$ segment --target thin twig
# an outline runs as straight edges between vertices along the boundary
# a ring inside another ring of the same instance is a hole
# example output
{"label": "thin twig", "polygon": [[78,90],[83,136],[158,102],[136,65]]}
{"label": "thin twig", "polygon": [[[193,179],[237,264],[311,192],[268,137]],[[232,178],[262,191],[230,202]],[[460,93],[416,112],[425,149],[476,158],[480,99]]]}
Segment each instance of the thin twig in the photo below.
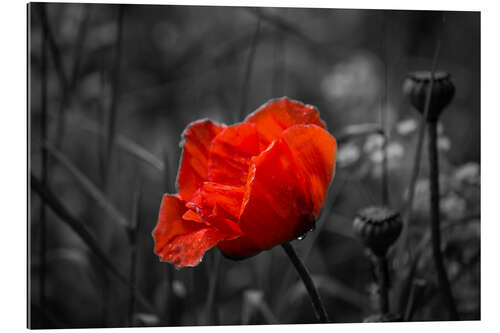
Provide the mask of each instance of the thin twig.
{"label": "thin twig", "polygon": [[321,300],[310,274],[305,266],[298,256],[290,243],[286,242],[282,244],[282,246],[294,266],[296,270],[303,282],[307,290],[309,295],[317,318],[319,322],[324,323],[328,323],[329,321],[327,313]]}
{"label": "thin twig", "polygon": [[[387,29],[387,21],[385,11],[382,11],[382,19],[383,35],[381,39],[383,56],[384,78],[384,91],[382,95],[381,103],[380,108],[380,125],[383,131],[387,134],[387,125],[388,89],[388,77],[387,54],[387,45],[386,41]],[[389,189],[388,166],[387,150],[388,140],[388,136],[386,135],[383,142],[382,149],[382,157],[383,155],[382,164],[382,203],[385,207],[389,205]]]}

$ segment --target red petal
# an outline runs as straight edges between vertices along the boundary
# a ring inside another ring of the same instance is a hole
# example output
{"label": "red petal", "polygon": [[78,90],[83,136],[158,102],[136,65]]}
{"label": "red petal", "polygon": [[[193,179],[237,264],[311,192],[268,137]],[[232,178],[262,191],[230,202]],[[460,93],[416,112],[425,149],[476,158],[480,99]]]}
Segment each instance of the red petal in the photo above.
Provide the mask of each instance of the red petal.
{"label": "red petal", "polygon": [[226,256],[232,259],[242,259],[250,257],[255,255],[264,250],[258,246],[253,242],[246,236],[242,236],[233,240],[227,240],[219,242],[217,246],[223,253]]}
{"label": "red petal", "polygon": [[299,125],[285,132],[282,137],[277,140],[265,151],[253,160],[249,176],[240,219],[240,226],[246,236],[255,244],[263,250],[298,237],[313,227],[314,217],[319,212],[328,186],[333,175],[334,158],[336,146],[335,141],[326,131],[316,125]]}
{"label": "red petal", "polygon": [[273,100],[260,107],[259,109],[247,117],[245,123],[256,123],[258,133],[261,140],[261,150],[267,148],[270,143],[280,136],[285,129],[298,124],[313,124],[325,128],[324,124],[319,117],[319,114],[316,108],[310,105],[305,105],[299,102],[285,97]]}
{"label": "red petal", "polygon": [[252,157],[259,154],[259,141],[255,124],[242,123],[237,125],[230,126],[223,130],[213,141],[210,150],[208,169],[208,177],[209,181],[215,182],[228,185],[241,186],[246,184],[250,161]]}
{"label": "red petal", "polygon": [[200,263],[206,251],[207,251],[219,243],[225,236],[214,228],[202,228],[196,231],[187,234],[179,235],[167,244],[160,257],[163,261],[167,261],[173,264],[177,267],[196,266]]}
{"label": "red petal", "polygon": [[225,128],[225,126],[216,124],[208,120],[193,122],[187,127],[183,134],[183,152],[177,180],[179,194],[183,200],[188,201],[192,198],[192,196],[196,191],[208,177],[208,163],[209,149],[213,139]]}
{"label": "red petal", "polygon": [[192,210],[189,209],[183,214],[182,218],[185,220],[192,221],[200,223],[204,223],[203,222],[201,218],[201,217]]}
{"label": "red petal", "polygon": [[231,238],[225,234],[216,229],[208,227],[204,224],[181,219],[186,210],[184,202],[178,196],[170,195],[164,195],[161,205],[158,223],[153,232],[153,236],[155,243],[155,253],[159,256],[161,260],[170,262],[178,267],[189,266],[196,266],[201,260],[205,252],[217,244],[221,240]]}
{"label": "red petal", "polygon": [[306,188],[308,189],[310,197],[313,203],[313,214],[317,217],[322,206],[329,185],[334,175],[337,146],[334,138],[326,130],[314,125],[297,125],[283,132],[282,136],[283,140],[287,143],[291,150],[297,165],[306,180]]}
{"label": "red petal", "polygon": [[200,217],[203,222],[216,228],[225,233],[238,237],[242,234],[241,230],[236,222],[239,218],[244,191],[244,187],[235,187],[209,182],[205,182],[200,189],[196,192],[191,201],[186,204],[186,207],[193,211]]}

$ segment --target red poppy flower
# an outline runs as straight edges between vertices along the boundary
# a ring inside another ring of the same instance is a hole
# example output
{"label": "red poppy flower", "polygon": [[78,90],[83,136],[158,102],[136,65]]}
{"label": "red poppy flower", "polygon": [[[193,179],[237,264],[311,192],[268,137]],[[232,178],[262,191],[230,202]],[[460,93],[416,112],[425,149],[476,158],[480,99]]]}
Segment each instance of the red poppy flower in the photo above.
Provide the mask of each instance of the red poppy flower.
{"label": "red poppy flower", "polygon": [[177,179],[178,195],[165,194],[161,204],[158,223],[153,232],[155,243],[155,252],[161,260],[171,262],[177,267],[197,265],[207,250],[216,246],[227,256],[236,259],[246,258],[277,245],[299,237],[312,228],[321,208],[329,185],[334,175],[336,148],[336,141],[327,131],[315,108],[286,98],[281,98],[269,102],[247,117],[244,122],[229,126],[217,124],[207,120],[198,121],[189,125],[183,134],[183,152]]}

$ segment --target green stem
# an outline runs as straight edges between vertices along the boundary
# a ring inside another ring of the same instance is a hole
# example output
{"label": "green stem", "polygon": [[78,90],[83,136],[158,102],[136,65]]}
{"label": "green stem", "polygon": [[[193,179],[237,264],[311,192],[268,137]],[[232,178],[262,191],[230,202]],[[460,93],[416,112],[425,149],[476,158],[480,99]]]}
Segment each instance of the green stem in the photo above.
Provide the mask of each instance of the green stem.
{"label": "green stem", "polygon": [[310,274],[305,266],[298,256],[294,249],[290,243],[283,243],[282,246],[288,256],[292,262],[296,270],[303,282],[307,290],[309,295],[317,318],[319,322],[324,323],[328,323],[329,321],[327,313],[321,300]]}
{"label": "green stem", "polygon": [[453,296],[450,283],[445,268],[441,250],[441,242],[439,194],[439,171],[438,164],[437,141],[437,121],[429,121],[428,124],[429,139],[428,143],[430,170],[430,184],[431,196],[430,200],[431,208],[431,229],[432,251],[435,267],[438,277],[439,288],[441,291],[449,311],[451,320],[458,320],[459,318],[455,302]]}

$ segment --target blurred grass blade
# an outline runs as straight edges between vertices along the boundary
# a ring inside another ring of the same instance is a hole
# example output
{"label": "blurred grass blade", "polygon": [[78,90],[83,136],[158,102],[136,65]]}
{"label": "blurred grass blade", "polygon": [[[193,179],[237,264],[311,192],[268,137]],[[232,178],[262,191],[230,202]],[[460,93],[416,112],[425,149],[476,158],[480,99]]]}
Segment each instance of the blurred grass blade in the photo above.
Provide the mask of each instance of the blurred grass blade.
{"label": "blurred grass blade", "polygon": [[101,192],[97,186],[86,176],[63,154],[50,144],[46,143],[42,147],[47,150],[53,158],[59,162],[59,164],[66,168],[67,170],[81,186],[97,203],[107,214],[121,226],[127,230],[130,228],[127,220],[116,208],[110,201],[103,192]]}
{"label": "blurred grass blade", "polygon": [[143,306],[146,309],[151,312],[155,312],[154,309],[136,287],[130,284],[130,282],[127,278],[115,265],[113,261],[107,255],[101,247],[98,240],[94,236],[83,222],[74,217],[55,195],[55,194],[48,189],[43,187],[39,179],[31,172],[30,184],[31,182],[31,189],[35,191],[53,212],[79,236],[96,256],[103,264],[105,268],[109,270],[121,283],[133,289],[137,299]]}
{"label": "blurred grass blade", "polygon": [[103,175],[105,182],[105,188],[107,189],[109,178],[109,173],[111,169],[111,165],[114,143],[116,135],[116,128],[117,112],[120,90],[120,80],[122,56],[123,23],[124,13],[124,5],[119,4],[118,9],[116,27],[117,25],[117,32],[114,50],[113,66],[111,70],[111,88],[112,86],[111,100],[106,124],[107,126],[105,146],[104,165]]}
{"label": "blurred grass blade", "polygon": [[135,307],[136,301],[135,294],[133,288],[136,284],[136,271],[138,256],[138,246],[139,222],[139,215],[140,205],[142,193],[142,181],[139,181],[137,188],[133,195],[132,212],[131,220],[132,224],[130,230],[129,238],[130,240],[130,272],[129,270],[130,278],[129,276],[130,285],[129,294],[128,323],[130,327],[134,326],[134,321]]}
{"label": "blurred grass blade", "polygon": [[404,320],[409,321],[411,317],[414,310],[415,291],[415,287],[414,281],[417,269],[417,265],[420,257],[417,253],[412,263],[406,277],[403,279],[401,279],[401,284],[399,292],[400,294],[398,298],[400,309],[404,309]]}
{"label": "blurred grass blade", "polygon": [[65,89],[68,85],[68,80],[64,68],[62,58],[62,54],[60,49],[54,37],[53,30],[50,24],[48,15],[47,10],[45,6],[41,6],[40,17],[41,15],[41,25],[50,47],[52,56],[52,60],[54,64],[58,78],[63,89]]}
{"label": "blurred grass blade", "polygon": [[213,252],[213,263],[210,268],[209,285],[206,302],[203,313],[203,324],[205,325],[218,324],[214,322],[216,318],[214,308],[214,301],[216,294],[218,277],[220,269],[221,256],[223,256],[218,252]]}
{"label": "blurred grass blade", "polygon": [[[46,206],[42,203],[40,206],[40,237],[39,248],[41,261],[39,277],[39,303],[41,308],[49,310],[47,306],[46,297],[46,290],[47,244],[47,213]],[[45,32],[43,32],[42,39],[40,85],[41,91],[41,141],[44,142],[48,139],[47,102],[47,92],[48,56],[47,37]],[[42,148],[41,155],[41,181],[44,186],[48,183],[48,158],[46,151]],[[45,5],[41,5],[42,16],[45,15]],[[42,319],[42,327],[46,327],[45,316]],[[30,224],[30,233],[32,232]]]}
{"label": "blurred grass blade", "polygon": [[[114,142],[118,147],[132,156],[149,165],[161,172],[164,170],[164,165],[163,161],[145,148],[128,138],[116,132],[116,136]],[[105,134],[103,129],[91,120],[86,118],[81,118],[83,119],[74,120],[71,125],[92,133],[97,135],[101,138],[104,139],[106,135]]]}

